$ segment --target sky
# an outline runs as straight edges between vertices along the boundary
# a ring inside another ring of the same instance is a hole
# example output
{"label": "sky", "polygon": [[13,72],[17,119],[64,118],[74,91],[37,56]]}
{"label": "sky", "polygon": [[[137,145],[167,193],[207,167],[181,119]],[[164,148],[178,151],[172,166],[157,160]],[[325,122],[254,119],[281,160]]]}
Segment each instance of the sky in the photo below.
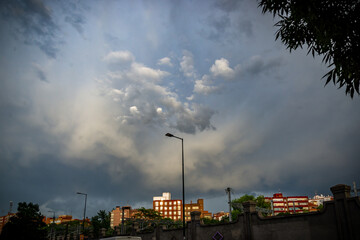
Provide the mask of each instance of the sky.
{"label": "sky", "polygon": [[87,193],[87,217],[94,216],[100,210],[111,210],[117,206],[130,205],[134,208],[144,207],[151,208],[153,196],[161,196],[163,192],[171,192],[173,199],[182,199],[181,170],[181,143],[180,139],[164,137],[167,132],[184,139],[185,177],[186,203],[202,197],[205,201],[205,209],[213,213],[228,210],[225,188],[233,188],[232,198],[247,194],[271,196],[279,191],[287,195],[331,194],[330,187],[339,184],[352,185],[353,180],[360,184],[359,142],[360,138],[360,100],[358,95],[351,99],[344,91],[331,84],[324,87],[325,81],[321,79],[328,70],[321,57],[307,56],[307,49],[300,49],[290,53],[280,41],[275,41],[276,21],[271,14],[262,14],[256,0],[204,0],[114,1],[77,0],[69,1],[41,0],[0,0],[0,216],[9,212],[9,202],[14,201],[14,212],[18,202],[36,202],[45,216],[67,214],[82,218],[85,197],[75,192]]}

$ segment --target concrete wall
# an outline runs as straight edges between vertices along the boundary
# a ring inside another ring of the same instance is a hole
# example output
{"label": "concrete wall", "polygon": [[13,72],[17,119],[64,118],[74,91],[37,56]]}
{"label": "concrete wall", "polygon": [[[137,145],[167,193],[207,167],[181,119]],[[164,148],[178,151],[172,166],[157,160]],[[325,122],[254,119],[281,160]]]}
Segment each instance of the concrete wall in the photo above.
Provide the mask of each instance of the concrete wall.
{"label": "concrete wall", "polygon": [[[326,202],[322,211],[317,213],[310,213],[285,216],[277,216],[264,218],[257,213],[255,209],[255,202],[252,201],[244,203],[244,212],[237,221],[232,223],[204,226],[200,224],[200,212],[196,212],[192,213],[192,221],[188,223],[186,230],[186,240],[207,240],[211,239],[236,240],[308,240],[313,239],[320,240],[324,239],[329,240],[360,240],[360,202],[358,197],[350,197],[350,186],[340,184],[330,188],[334,196],[334,201]],[[178,240],[183,239],[183,234],[182,229],[170,230],[165,230],[161,228],[157,228],[153,233],[141,234],[136,234],[144,240]]]}

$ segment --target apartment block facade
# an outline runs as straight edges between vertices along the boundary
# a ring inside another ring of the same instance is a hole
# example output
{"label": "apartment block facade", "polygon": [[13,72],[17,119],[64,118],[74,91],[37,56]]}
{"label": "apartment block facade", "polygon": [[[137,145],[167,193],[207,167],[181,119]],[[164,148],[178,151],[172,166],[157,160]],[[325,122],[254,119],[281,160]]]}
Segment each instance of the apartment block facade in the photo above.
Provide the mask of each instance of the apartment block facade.
{"label": "apartment block facade", "polygon": [[165,218],[169,218],[175,221],[183,219],[182,218],[182,200],[177,199],[172,201],[171,197],[171,193],[167,192],[166,192],[162,194],[162,196],[157,197],[153,197],[153,209],[158,212],[159,212],[162,217]]}
{"label": "apartment block facade", "polygon": [[266,197],[265,200],[272,203],[272,208],[275,216],[276,215],[280,213],[301,213],[305,211],[309,211],[309,200],[307,196],[292,196],[286,197],[281,193],[276,193],[271,197]]}
{"label": "apartment block facade", "polygon": [[111,211],[110,216],[110,227],[113,228],[120,225],[122,222],[123,214],[124,212],[124,219],[128,219],[134,217],[134,215],[137,211],[132,209],[130,206],[125,206],[121,207],[117,205],[115,209]]}
{"label": "apartment block facade", "polygon": [[190,221],[191,219],[191,212],[197,211],[201,212],[200,218],[212,218],[212,213],[209,212],[204,210],[204,200],[202,199],[198,199],[196,203],[193,203],[191,200],[190,204],[185,204],[185,219],[186,221]]}
{"label": "apartment block facade", "polygon": [[[161,196],[157,197],[153,197],[153,209],[158,212],[159,212],[161,216],[165,218],[169,218],[175,220],[182,220],[182,200],[177,199],[172,201],[171,197],[171,193],[167,192],[165,192]],[[198,199],[196,203],[190,202],[189,204],[185,204],[185,220],[190,222],[191,218],[191,212],[198,211],[201,213],[201,218],[212,218],[212,213],[209,212],[204,210],[204,200],[202,199]]]}

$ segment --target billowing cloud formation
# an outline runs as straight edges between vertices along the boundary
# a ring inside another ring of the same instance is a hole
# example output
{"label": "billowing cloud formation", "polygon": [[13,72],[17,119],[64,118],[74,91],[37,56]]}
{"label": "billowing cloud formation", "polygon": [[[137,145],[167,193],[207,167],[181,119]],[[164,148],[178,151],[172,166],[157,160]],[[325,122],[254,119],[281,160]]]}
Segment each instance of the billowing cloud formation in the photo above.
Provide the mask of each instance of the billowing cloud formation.
{"label": "billowing cloud formation", "polygon": [[[169,127],[174,128],[182,132],[194,134],[198,130],[212,129],[210,119],[215,112],[198,104],[184,104],[179,101],[176,93],[172,92],[161,84],[162,80],[170,75],[169,73],[158,69],[153,69],[135,61],[133,55],[127,51],[121,51],[119,52],[111,52],[104,59],[110,62],[118,60],[118,63],[130,62],[130,67],[126,64],[119,64],[118,69],[108,72],[108,81],[102,80],[100,84],[110,82],[110,85],[101,86],[106,88],[106,94],[110,96],[116,102],[119,113],[116,118],[120,120],[120,122],[133,124],[139,121],[145,124],[165,125]],[[130,109],[130,113],[126,109]]]}
{"label": "billowing cloud formation", "polygon": [[235,74],[235,71],[231,68],[229,66],[229,62],[227,59],[223,58],[220,59],[215,61],[215,62],[210,69],[210,72],[216,77],[222,77],[226,79],[230,79],[234,78]]}
{"label": "billowing cloud formation", "polygon": [[[340,183],[348,184],[355,180],[359,170],[358,152],[360,111],[358,109],[359,99],[350,100],[342,92],[330,87],[324,87],[321,78],[327,71],[318,58],[311,59],[301,50],[289,54],[280,42],[275,42],[272,16],[262,15],[255,1],[197,1],[190,5],[185,1],[162,1],[149,4],[137,1],[108,1],[106,5],[98,1],[17,1],[0,1],[0,48],[2,55],[0,59],[0,164],[0,212],[6,215],[9,201],[25,201],[39,203],[44,211],[50,210],[82,218],[83,197],[76,195],[77,190],[88,193],[88,217],[95,215],[99,209],[111,210],[114,206],[151,207],[152,197],[169,190],[174,198],[181,197],[181,143],[178,139],[164,137],[169,132],[184,139],[186,197],[187,201],[205,198],[205,208],[213,212],[227,209],[224,188],[232,187],[236,194],[257,192],[269,195],[280,189],[284,194],[305,194],[311,196],[315,192],[327,194],[330,186]],[[207,207],[213,196],[217,199],[211,208]]]}

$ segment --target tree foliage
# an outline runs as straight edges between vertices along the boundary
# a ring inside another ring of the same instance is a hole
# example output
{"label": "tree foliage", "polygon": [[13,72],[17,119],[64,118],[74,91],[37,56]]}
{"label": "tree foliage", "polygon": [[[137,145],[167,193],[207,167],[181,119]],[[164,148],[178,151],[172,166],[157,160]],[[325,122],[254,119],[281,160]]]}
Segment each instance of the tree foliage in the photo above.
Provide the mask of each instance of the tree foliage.
{"label": "tree foliage", "polygon": [[345,93],[353,97],[355,90],[359,95],[360,73],[360,46],[360,2],[357,0],[261,0],[259,4],[263,13],[267,12],[272,13],[274,17],[277,16],[281,19],[274,25],[280,28],[276,31],[276,39],[280,38],[290,51],[301,48],[306,45],[309,53],[323,56],[323,62],[328,65],[330,71],[322,77],[326,79],[325,86],[331,81],[340,88],[345,87]]}
{"label": "tree foliage", "polygon": [[270,209],[271,208],[271,204],[267,202],[265,202],[265,197],[262,195],[258,195],[260,196],[256,197],[252,195],[245,194],[239,198],[233,200],[232,203],[233,203],[232,205],[233,209],[231,213],[233,219],[237,219],[239,214],[241,214],[243,211],[240,204],[247,201],[254,201],[256,202],[256,206],[260,208]]}
{"label": "tree foliage", "polygon": [[110,212],[106,212],[105,210],[101,210],[99,211],[98,211],[97,215],[91,218],[91,225],[93,229],[93,232],[95,237],[99,237],[100,230],[104,227],[107,231],[110,227]]}
{"label": "tree foliage", "polygon": [[29,203],[23,202],[18,203],[18,207],[16,215],[10,218],[9,222],[6,224],[2,230],[0,237],[1,240],[6,239],[19,239],[17,240],[26,239],[45,239],[47,231],[45,230],[46,225],[43,221],[44,216],[40,213],[38,204]]}
{"label": "tree foliage", "polygon": [[143,207],[137,210],[139,211],[135,214],[135,218],[139,219],[154,220],[158,220],[162,219],[162,217],[159,212],[156,211],[152,209],[146,209]]}

